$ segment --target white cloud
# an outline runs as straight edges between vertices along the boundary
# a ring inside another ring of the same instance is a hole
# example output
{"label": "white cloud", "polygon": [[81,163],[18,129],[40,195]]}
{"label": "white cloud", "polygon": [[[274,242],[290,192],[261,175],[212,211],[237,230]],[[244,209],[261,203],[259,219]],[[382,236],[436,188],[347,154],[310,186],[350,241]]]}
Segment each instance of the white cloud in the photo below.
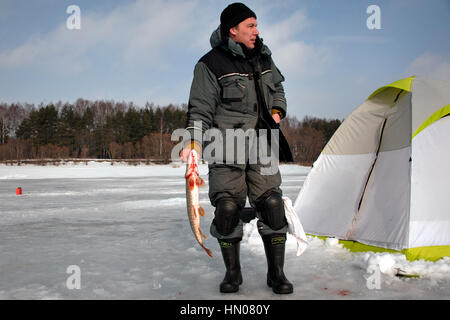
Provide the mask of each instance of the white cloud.
{"label": "white cloud", "polygon": [[330,65],[332,58],[332,49],[328,47],[319,45],[309,44],[303,41],[293,39],[301,38],[297,35],[311,25],[306,13],[302,10],[297,10],[288,18],[276,24],[265,26],[261,33],[265,43],[267,43],[273,53],[274,61],[283,73],[292,80],[299,77],[320,75],[324,73]]}
{"label": "white cloud", "polygon": [[77,45],[78,41],[73,41],[66,32],[70,32],[64,27],[60,26],[52,32],[44,36],[40,36],[30,39],[23,44],[7,52],[0,53],[0,67],[13,68],[17,68],[33,66],[51,66],[55,69],[63,68],[65,70],[74,72],[79,71],[81,59],[80,52],[84,46]]}
{"label": "white cloud", "polygon": [[92,56],[108,50],[121,60],[116,63],[142,63],[158,66],[164,58],[164,49],[185,46],[193,30],[202,28],[200,20],[193,19],[195,9],[198,4],[197,0],[179,2],[158,0],[152,1],[139,0],[132,3],[120,6],[109,12],[85,12],[81,7],[81,30],[68,30],[64,23],[57,27],[53,31],[41,36],[35,35],[23,44],[9,51],[0,52],[0,67],[16,67],[39,66],[57,70],[62,68],[66,71],[78,72],[91,66]]}
{"label": "white cloud", "polygon": [[387,44],[392,41],[391,39],[386,37],[380,36],[372,36],[374,35],[367,36],[345,35],[334,35],[330,36],[324,37],[325,42],[335,43],[347,45],[352,45],[356,44],[363,45],[383,45]]}
{"label": "white cloud", "polygon": [[[226,4],[212,0],[208,1],[198,0],[175,1],[171,0],[136,0],[116,7],[108,11],[90,11],[81,7],[81,30],[67,30],[64,18],[51,32],[40,34],[38,29],[27,41],[12,49],[0,51],[0,69],[14,73],[20,69],[38,76],[42,81],[37,100],[46,99],[67,100],[67,97],[102,98],[128,99],[140,103],[149,99],[158,103],[166,101],[182,101],[187,98],[195,61],[209,50],[209,37],[219,23],[220,13]],[[330,66],[334,53],[330,48],[309,43],[299,40],[302,32],[312,25],[305,10],[292,11],[286,18],[279,18],[272,12],[281,4],[270,1],[255,1],[255,6],[249,5],[257,13],[262,37],[273,53],[274,60],[293,88],[306,76],[322,76]],[[62,87],[60,79],[68,79],[67,84]],[[34,88],[36,84],[28,82],[28,90]]]}
{"label": "white cloud", "polygon": [[[138,0],[131,3],[119,6],[108,12],[98,12],[81,10],[81,30],[67,30],[64,21],[52,31],[43,35],[36,34],[19,46],[8,51],[0,52],[0,68],[16,68],[33,67],[43,71],[68,74],[80,74],[84,71],[94,69],[99,57],[112,55],[115,66],[123,65],[144,67],[163,68],[171,64],[167,54],[182,55],[185,50],[204,51],[209,50],[209,36],[218,24],[217,5],[205,5],[200,0],[176,1],[153,0],[155,1]],[[331,53],[328,47],[311,45],[295,39],[310,23],[304,10],[297,10],[286,19],[282,19],[273,24],[267,24],[270,11],[260,9],[261,35],[272,50],[276,63],[281,70],[294,76],[314,75],[321,74],[329,64]]]}
{"label": "white cloud", "polygon": [[306,13],[302,10],[297,10],[288,18],[281,21],[275,24],[270,25],[264,24],[261,27],[262,33],[262,37],[268,40],[274,45],[278,45],[290,40],[291,39],[310,25]]}
{"label": "white cloud", "polygon": [[274,50],[274,58],[280,70],[284,70],[284,73],[292,78],[301,78],[305,76],[319,76],[324,74],[330,65],[332,58],[332,50],[324,46],[320,46],[310,45],[300,41],[293,41],[285,44]]}
{"label": "white cloud", "polygon": [[406,70],[407,74],[432,78],[441,80],[450,81],[450,54],[446,57],[433,53],[427,52],[422,55],[416,59],[408,66]]}

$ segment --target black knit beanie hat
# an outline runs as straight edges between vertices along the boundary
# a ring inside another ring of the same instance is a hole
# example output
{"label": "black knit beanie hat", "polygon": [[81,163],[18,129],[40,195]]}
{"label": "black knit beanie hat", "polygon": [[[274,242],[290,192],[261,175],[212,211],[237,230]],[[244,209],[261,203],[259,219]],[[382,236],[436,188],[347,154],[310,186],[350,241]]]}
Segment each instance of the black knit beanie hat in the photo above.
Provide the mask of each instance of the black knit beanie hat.
{"label": "black knit beanie hat", "polygon": [[243,3],[232,3],[225,8],[222,12],[220,18],[221,27],[220,25],[221,32],[221,36],[224,41],[227,38],[229,33],[229,29],[237,25],[243,21],[251,17],[256,18],[256,14]]}

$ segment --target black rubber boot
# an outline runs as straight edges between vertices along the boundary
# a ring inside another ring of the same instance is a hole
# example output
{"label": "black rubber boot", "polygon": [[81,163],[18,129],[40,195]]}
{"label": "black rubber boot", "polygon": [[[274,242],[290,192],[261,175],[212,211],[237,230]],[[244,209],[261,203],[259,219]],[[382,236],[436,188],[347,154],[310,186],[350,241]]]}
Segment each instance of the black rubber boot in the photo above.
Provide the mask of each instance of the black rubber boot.
{"label": "black rubber boot", "polygon": [[272,288],[273,292],[279,294],[288,294],[293,293],[293,285],[289,282],[284,273],[283,269],[284,265],[285,248],[286,234],[276,234],[274,235],[264,236],[263,240],[267,261],[268,266],[267,281],[267,285]]}
{"label": "black rubber boot", "polygon": [[223,258],[226,269],[226,273],[224,278],[220,285],[220,292],[225,293],[231,293],[239,291],[239,285],[242,284],[242,277],[240,263],[240,242],[230,242],[219,240],[220,245]]}

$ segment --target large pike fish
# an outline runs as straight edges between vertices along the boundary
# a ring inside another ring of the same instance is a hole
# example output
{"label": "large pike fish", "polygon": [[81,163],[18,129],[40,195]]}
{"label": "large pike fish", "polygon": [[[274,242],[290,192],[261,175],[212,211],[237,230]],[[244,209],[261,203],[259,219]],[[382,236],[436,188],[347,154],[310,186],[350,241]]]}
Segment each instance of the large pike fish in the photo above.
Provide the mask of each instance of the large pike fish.
{"label": "large pike fish", "polygon": [[200,228],[200,217],[205,215],[204,209],[200,206],[199,199],[199,188],[206,185],[203,179],[199,176],[198,159],[198,155],[195,150],[191,150],[188,157],[188,161],[186,167],[186,172],[185,176],[186,182],[186,191],[187,211],[190,224],[193,232],[196,239],[200,245],[210,257],[213,257],[211,251],[203,245],[202,237],[206,239],[206,236],[202,232]]}

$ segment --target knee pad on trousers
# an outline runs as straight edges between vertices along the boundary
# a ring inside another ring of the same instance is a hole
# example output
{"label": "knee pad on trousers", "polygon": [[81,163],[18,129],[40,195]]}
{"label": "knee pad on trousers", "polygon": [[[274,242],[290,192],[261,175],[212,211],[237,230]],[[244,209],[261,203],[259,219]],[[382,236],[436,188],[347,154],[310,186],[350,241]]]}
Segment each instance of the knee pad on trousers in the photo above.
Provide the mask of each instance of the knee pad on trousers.
{"label": "knee pad on trousers", "polygon": [[221,235],[226,236],[232,233],[235,227],[239,224],[240,214],[240,209],[236,203],[231,199],[222,199],[218,201],[216,206],[214,222],[217,230]]}
{"label": "knee pad on trousers", "polygon": [[273,230],[279,230],[287,225],[287,221],[285,216],[284,203],[281,194],[277,193],[272,193],[267,197],[262,201],[261,201],[258,207],[261,217],[263,222]]}

